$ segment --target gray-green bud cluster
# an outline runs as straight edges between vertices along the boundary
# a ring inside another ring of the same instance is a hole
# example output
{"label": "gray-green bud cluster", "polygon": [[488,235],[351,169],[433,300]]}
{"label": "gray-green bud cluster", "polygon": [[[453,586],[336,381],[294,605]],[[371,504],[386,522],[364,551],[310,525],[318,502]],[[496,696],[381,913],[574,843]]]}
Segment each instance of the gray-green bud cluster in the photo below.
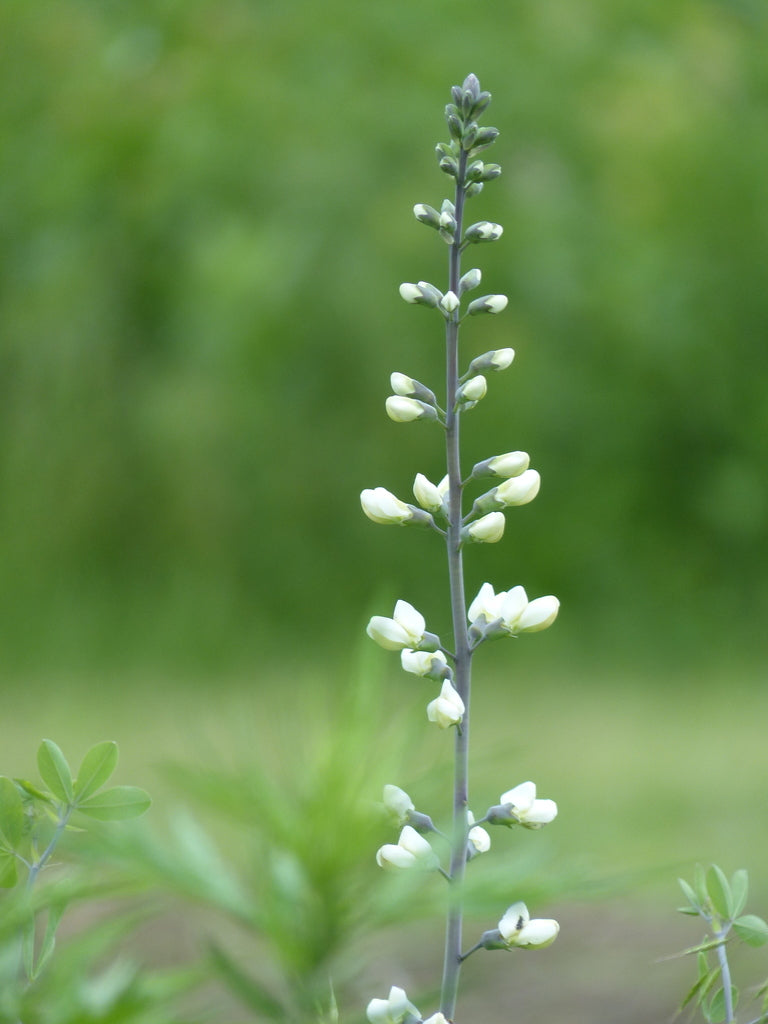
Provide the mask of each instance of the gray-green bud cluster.
{"label": "gray-green bud cluster", "polygon": [[[480,90],[480,84],[475,74],[470,74],[460,86],[453,86],[451,92],[452,102],[445,107],[445,115],[451,142],[438,144],[436,148],[439,166],[444,172],[455,178],[459,178],[460,156],[463,152],[471,159],[493,143],[499,134],[498,129],[491,127],[481,127],[477,120],[490,103],[491,93]],[[476,194],[482,189],[483,183],[499,176],[501,169],[498,164],[484,164],[482,160],[472,159],[465,171],[460,185],[465,189],[467,196]]]}

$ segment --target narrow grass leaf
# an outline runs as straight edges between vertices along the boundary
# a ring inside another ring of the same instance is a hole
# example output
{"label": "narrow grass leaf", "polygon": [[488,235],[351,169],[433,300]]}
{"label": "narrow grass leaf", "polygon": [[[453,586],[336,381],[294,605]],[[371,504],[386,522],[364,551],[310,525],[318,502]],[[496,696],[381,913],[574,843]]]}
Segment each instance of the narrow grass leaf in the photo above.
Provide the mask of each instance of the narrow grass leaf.
{"label": "narrow grass leaf", "polygon": [[90,817],[103,821],[112,821],[123,820],[139,816],[145,812],[151,804],[151,799],[144,789],[132,786],[116,786],[101,792],[78,804],[78,810]]}
{"label": "narrow grass leaf", "polygon": [[41,778],[55,796],[69,804],[73,799],[73,788],[71,770],[60,748],[52,740],[44,739],[38,749],[37,762]]}
{"label": "narrow grass leaf", "polygon": [[93,746],[86,754],[81,764],[74,786],[74,795],[78,802],[85,800],[93,794],[108,781],[116,768],[118,757],[118,747],[114,741],[104,741]]}

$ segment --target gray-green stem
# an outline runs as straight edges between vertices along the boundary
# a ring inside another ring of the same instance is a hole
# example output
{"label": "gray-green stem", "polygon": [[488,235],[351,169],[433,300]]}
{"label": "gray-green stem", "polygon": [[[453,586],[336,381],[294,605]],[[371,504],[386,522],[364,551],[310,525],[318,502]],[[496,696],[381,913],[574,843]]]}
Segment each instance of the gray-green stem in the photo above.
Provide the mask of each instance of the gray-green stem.
{"label": "gray-green stem", "polygon": [[[449,874],[451,883],[447,917],[444,962],[441,996],[441,1011],[448,1020],[454,1019],[461,963],[463,892],[467,852],[468,764],[470,712],[471,652],[467,628],[461,543],[462,505],[462,481],[460,465],[460,410],[455,409],[454,397],[458,387],[458,346],[459,324],[458,310],[449,315],[446,326],[446,457],[449,482],[449,503],[450,513],[446,539],[454,646],[454,686],[464,702],[465,711],[461,729],[456,731],[455,748],[452,844]],[[464,181],[468,154],[461,150],[456,184],[455,211],[456,230],[449,257],[449,290],[459,295],[460,260],[464,199]]]}
{"label": "gray-green stem", "polygon": [[[724,940],[717,948],[717,955],[720,967],[724,1001],[725,1017],[725,1024],[733,1024],[734,1020],[734,1011],[732,995],[730,969]],[[730,928],[730,923],[715,933],[715,938],[725,940]]]}

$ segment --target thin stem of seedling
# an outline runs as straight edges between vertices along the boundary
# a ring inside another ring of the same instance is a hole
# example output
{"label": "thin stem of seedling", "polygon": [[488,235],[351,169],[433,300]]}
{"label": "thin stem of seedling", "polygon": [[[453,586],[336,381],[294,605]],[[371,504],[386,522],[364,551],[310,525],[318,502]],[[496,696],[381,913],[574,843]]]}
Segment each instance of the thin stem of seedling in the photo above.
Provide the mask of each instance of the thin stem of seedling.
{"label": "thin stem of seedling", "polygon": [[[725,942],[717,946],[716,953],[720,967],[724,1001],[725,1019],[725,1024],[733,1024],[734,1018],[734,1011],[732,994],[731,977]],[[727,927],[716,932],[714,937],[717,939],[725,939],[729,928]]]}
{"label": "thin stem of seedling", "polygon": [[[446,328],[446,457],[449,481],[449,520],[446,539],[447,547],[452,621],[455,651],[454,660],[454,685],[465,706],[461,730],[456,730],[455,747],[452,847],[449,873],[451,888],[447,917],[443,975],[441,993],[441,1011],[448,1020],[454,1019],[461,962],[463,903],[463,887],[467,856],[468,808],[468,765],[470,710],[471,655],[467,628],[461,538],[462,512],[462,481],[460,465],[460,410],[455,408],[454,398],[458,388],[458,317],[455,310],[448,316]],[[456,229],[449,256],[449,290],[458,296],[463,212],[465,196],[464,185],[467,161],[467,153],[462,149],[456,178],[455,211]]]}

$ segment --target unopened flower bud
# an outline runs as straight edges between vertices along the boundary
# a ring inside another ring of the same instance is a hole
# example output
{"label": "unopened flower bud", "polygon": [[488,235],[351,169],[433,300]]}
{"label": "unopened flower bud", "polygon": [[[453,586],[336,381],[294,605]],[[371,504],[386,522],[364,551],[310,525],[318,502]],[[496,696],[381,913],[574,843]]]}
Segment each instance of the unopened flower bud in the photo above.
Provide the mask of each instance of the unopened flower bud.
{"label": "unopened flower bud", "polygon": [[393,391],[396,396],[408,397],[415,398],[428,404],[433,404],[437,401],[434,393],[420,382],[404,374],[397,372],[393,372],[390,377],[390,383]]}
{"label": "unopened flower bud", "polygon": [[408,282],[401,284],[399,288],[399,292],[402,298],[407,302],[413,304],[422,304],[433,308],[437,306],[442,297],[442,293],[434,286],[427,282],[421,281],[415,284]]}
{"label": "unopened flower bud", "polygon": [[459,296],[471,289],[478,287],[481,282],[482,277],[481,270],[474,268],[464,274],[459,281]]}
{"label": "unopened flower bud", "polygon": [[398,826],[402,826],[407,823],[411,812],[415,810],[415,806],[407,793],[399,787],[391,784],[384,785],[383,796],[383,803],[390,816]]}
{"label": "unopened flower bud", "polygon": [[467,308],[468,315],[476,315],[484,313],[497,314],[504,310],[508,303],[508,297],[502,294],[494,294],[484,296],[472,301]]}
{"label": "unopened flower bud", "polygon": [[459,306],[459,299],[453,291],[447,291],[440,302],[440,306],[443,310],[443,311],[449,314],[455,311]]}
{"label": "unopened flower bud", "polygon": [[448,488],[448,478],[446,477],[437,486],[430,482],[423,474],[419,473],[414,480],[413,493],[419,505],[430,512],[436,512],[442,510],[444,501]]}
{"label": "unopened flower bud", "polygon": [[404,649],[401,653],[401,665],[405,671],[421,677],[438,679],[449,678],[451,673],[447,665],[447,660],[442,651],[417,651],[410,649]]}
{"label": "unopened flower bud", "polygon": [[385,405],[387,414],[392,421],[400,423],[409,422],[422,419],[437,419],[437,411],[433,406],[412,398],[394,395],[387,398]]}
{"label": "unopened flower bud", "polygon": [[361,506],[366,516],[374,522],[381,524],[404,524],[414,516],[412,508],[383,487],[372,488],[361,491]]}
{"label": "unopened flower bud", "polygon": [[439,697],[429,703],[427,707],[427,716],[430,721],[434,722],[441,728],[446,729],[455,725],[459,725],[463,718],[465,711],[464,702],[449,680],[446,679],[443,683]]}
{"label": "unopened flower bud", "polygon": [[468,368],[467,375],[478,372],[482,372],[490,370],[495,371],[503,370],[509,367],[514,360],[515,352],[513,348],[501,348],[503,349],[493,350],[473,359]]}
{"label": "unopened flower bud", "polygon": [[470,478],[475,479],[490,476],[497,476],[505,479],[519,476],[529,468],[530,458],[527,453],[520,451],[515,451],[487,459],[474,465]]}
{"label": "unopened flower bud", "polygon": [[462,540],[489,543],[494,543],[500,540],[503,535],[505,527],[505,518],[503,512],[491,512],[462,529]]}
{"label": "unopened flower bud", "polygon": [[456,401],[462,404],[468,402],[476,402],[482,399],[487,392],[487,382],[484,376],[481,374],[473,377],[460,386],[456,395]]}
{"label": "unopened flower bud", "polygon": [[521,473],[507,479],[495,489],[495,501],[504,506],[517,506],[529,503],[536,497],[540,488],[540,475],[536,470],[527,469]]}
{"label": "unopened flower bud", "polygon": [[413,213],[417,220],[435,229],[439,229],[440,225],[440,217],[437,211],[432,207],[426,204],[416,204],[413,209]]}
{"label": "unopened flower bud", "polygon": [[482,220],[471,225],[466,229],[464,237],[465,242],[474,243],[495,241],[499,239],[503,233],[503,227],[499,224]]}
{"label": "unopened flower bud", "polygon": [[453,177],[456,177],[458,173],[458,163],[455,158],[444,156],[439,160],[439,168],[445,173]]}
{"label": "unopened flower bud", "polygon": [[490,146],[500,134],[498,128],[487,126],[478,129],[473,148],[475,153]]}

